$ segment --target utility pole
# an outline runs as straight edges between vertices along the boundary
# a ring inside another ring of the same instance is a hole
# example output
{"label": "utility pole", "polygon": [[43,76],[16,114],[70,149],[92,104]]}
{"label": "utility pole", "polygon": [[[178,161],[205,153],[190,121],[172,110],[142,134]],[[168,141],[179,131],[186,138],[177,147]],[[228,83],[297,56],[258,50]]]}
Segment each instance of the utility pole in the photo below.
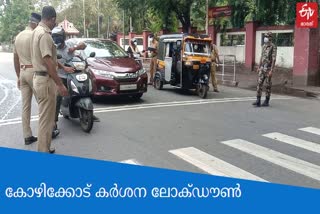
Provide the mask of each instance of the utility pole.
{"label": "utility pole", "polygon": [[133,32],[132,19],[131,15],[130,18],[130,32]]}
{"label": "utility pole", "polygon": [[84,39],[86,37],[86,33],[85,22],[85,0],[83,0],[83,33]]}
{"label": "utility pole", "polygon": [[98,19],[97,20],[98,22],[98,38],[100,38],[100,12],[99,14],[100,8],[100,4],[99,0],[97,0],[98,5],[97,10],[98,17],[97,15]]}
{"label": "utility pole", "polygon": [[123,49],[125,49],[125,10],[123,10]]}
{"label": "utility pole", "polygon": [[108,15],[108,19],[107,32],[107,39],[109,39],[109,37],[110,31],[109,33],[110,29],[110,21],[111,17],[109,16]]}
{"label": "utility pole", "polygon": [[209,24],[209,18],[208,15],[209,17],[208,11],[209,13],[209,0],[206,0],[206,33],[208,36],[209,32],[208,28]]}

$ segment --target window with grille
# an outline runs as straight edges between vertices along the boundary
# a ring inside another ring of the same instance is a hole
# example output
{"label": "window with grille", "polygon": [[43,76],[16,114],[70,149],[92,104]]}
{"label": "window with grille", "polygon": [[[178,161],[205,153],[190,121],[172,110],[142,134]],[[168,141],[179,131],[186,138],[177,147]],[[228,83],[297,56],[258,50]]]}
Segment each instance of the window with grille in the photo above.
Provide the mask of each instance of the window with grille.
{"label": "window with grille", "polygon": [[[278,47],[290,47],[294,46],[294,36],[293,32],[289,33],[273,33],[272,36],[272,40],[274,44]],[[261,41],[261,45],[263,45],[263,42],[265,34],[262,34]]]}
{"label": "window with grille", "polygon": [[221,34],[220,46],[233,46],[244,45],[245,43],[245,35],[243,34]]}

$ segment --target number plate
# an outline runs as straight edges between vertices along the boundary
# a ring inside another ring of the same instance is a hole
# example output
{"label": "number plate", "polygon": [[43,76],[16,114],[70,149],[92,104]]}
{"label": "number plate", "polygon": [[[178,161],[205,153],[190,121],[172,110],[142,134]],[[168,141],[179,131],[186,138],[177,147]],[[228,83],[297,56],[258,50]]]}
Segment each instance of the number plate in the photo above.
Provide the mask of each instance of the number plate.
{"label": "number plate", "polygon": [[128,90],[136,90],[137,89],[137,85],[135,84],[130,84],[128,85],[120,85],[120,89],[121,91]]}

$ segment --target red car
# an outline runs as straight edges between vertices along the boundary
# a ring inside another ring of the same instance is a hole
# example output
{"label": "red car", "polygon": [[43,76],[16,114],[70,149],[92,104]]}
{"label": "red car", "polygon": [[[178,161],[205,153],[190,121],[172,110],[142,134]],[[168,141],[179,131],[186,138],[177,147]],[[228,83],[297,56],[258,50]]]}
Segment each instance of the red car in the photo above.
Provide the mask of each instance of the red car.
{"label": "red car", "polygon": [[[95,97],[105,96],[128,95],[139,100],[142,97],[143,93],[147,92],[147,83],[148,77],[144,68],[135,60],[129,57],[127,53],[118,45],[113,41],[101,39],[72,39],[74,43],[83,42],[87,45],[86,50],[80,51],[80,55],[87,59],[89,72],[91,73],[93,82],[93,92]],[[92,52],[95,52],[95,58],[88,58]]]}

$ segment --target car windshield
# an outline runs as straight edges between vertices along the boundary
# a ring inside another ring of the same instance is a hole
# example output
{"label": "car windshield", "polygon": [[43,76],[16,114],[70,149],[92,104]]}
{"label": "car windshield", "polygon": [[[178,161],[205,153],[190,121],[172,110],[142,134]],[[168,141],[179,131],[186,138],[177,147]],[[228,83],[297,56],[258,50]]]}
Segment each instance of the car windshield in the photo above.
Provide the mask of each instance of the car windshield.
{"label": "car windshield", "polygon": [[95,52],[95,57],[100,58],[113,58],[126,57],[128,56],[126,52],[124,50],[114,43],[110,41],[87,41],[85,42],[87,46],[84,51],[84,53],[88,58],[90,55],[90,53]]}
{"label": "car windshield", "polygon": [[185,42],[185,54],[196,55],[210,55],[209,44],[209,42],[199,41],[193,40],[189,40]]}

